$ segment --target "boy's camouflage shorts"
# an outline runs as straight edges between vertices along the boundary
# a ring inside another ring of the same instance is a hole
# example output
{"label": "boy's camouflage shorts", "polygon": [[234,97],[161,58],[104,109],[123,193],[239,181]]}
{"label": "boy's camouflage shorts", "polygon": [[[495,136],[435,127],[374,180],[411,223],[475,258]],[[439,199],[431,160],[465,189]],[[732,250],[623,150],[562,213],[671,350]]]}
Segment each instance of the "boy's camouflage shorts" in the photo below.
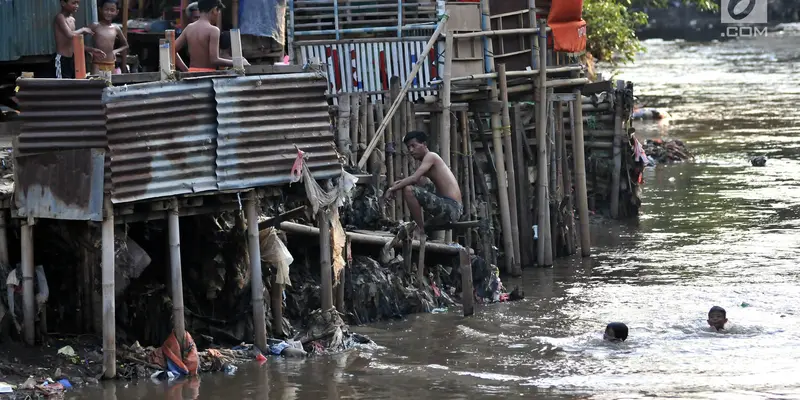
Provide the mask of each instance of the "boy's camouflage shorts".
{"label": "boy's camouflage shorts", "polygon": [[452,199],[438,195],[423,188],[415,185],[412,190],[415,197],[418,201],[423,211],[427,214],[425,218],[425,226],[440,225],[459,221],[463,211],[463,206],[456,201]]}

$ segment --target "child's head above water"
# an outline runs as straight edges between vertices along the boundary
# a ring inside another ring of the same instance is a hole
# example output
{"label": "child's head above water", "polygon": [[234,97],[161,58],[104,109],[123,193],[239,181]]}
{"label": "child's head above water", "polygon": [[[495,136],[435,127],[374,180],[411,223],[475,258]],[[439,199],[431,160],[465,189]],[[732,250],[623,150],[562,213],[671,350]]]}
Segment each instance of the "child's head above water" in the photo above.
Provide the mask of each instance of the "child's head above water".
{"label": "child's head above water", "polygon": [[625,341],[628,336],[628,327],[623,323],[617,322],[613,322],[608,324],[604,333],[604,340],[614,342]]}
{"label": "child's head above water", "polygon": [[721,307],[717,306],[713,306],[708,313],[708,319],[707,321],[710,326],[717,330],[722,330],[727,322],[726,313],[725,309]]}

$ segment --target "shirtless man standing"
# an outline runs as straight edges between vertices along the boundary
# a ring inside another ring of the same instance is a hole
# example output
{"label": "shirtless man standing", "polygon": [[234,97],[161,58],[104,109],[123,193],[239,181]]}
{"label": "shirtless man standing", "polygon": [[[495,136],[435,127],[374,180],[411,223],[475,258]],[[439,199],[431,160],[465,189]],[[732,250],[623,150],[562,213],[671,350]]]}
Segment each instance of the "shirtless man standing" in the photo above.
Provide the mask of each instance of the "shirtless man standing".
{"label": "shirtless man standing", "polygon": [[[113,21],[118,13],[117,0],[100,0],[100,22],[91,25],[91,28],[95,35],[95,45],[107,55],[102,58],[95,57],[92,61],[92,74],[100,76],[109,81],[113,73],[127,72],[127,64],[125,60],[128,48],[128,43],[121,29],[113,25]],[[121,54],[123,59],[121,71],[117,72],[116,68],[116,56]],[[121,47],[115,48],[115,44],[118,39]]]}
{"label": "shirtless man standing", "polygon": [[[216,71],[218,67],[232,67],[233,63],[231,59],[220,58],[219,53],[220,29],[212,24],[211,21],[216,21],[217,17],[224,6],[220,0],[198,0],[198,7],[201,15],[197,21],[190,24],[185,28],[176,42],[176,52],[180,51],[183,46],[188,44],[190,63],[189,69],[178,54],[176,61],[181,71],[196,72],[209,72]],[[245,60],[243,65],[251,65]]]}
{"label": "shirtless man standing", "polygon": [[[393,197],[397,191],[402,189],[404,199],[417,226],[417,234],[421,237],[424,233],[424,227],[423,210],[432,217],[428,221],[428,226],[457,222],[463,213],[462,196],[458,183],[452,172],[438,154],[430,151],[427,147],[427,137],[424,132],[414,131],[409,133],[404,137],[403,141],[412,157],[421,162],[419,168],[410,176],[395,182],[385,193],[385,197]],[[424,177],[428,177],[435,187],[436,193],[431,192],[417,185]]]}
{"label": "shirtless man standing", "polygon": [[[53,21],[55,41],[57,48],[57,53],[55,59],[55,64],[56,78],[75,79],[75,66],[74,61],[73,38],[79,35],[88,34],[92,35],[93,31],[88,27],[75,30],[75,20],[74,15],[79,9],[80,0],[61,0],[61,10],[56,16]],[[105,52],[89,47],[85,47],[86,52],[97,58],[105,58]]]}

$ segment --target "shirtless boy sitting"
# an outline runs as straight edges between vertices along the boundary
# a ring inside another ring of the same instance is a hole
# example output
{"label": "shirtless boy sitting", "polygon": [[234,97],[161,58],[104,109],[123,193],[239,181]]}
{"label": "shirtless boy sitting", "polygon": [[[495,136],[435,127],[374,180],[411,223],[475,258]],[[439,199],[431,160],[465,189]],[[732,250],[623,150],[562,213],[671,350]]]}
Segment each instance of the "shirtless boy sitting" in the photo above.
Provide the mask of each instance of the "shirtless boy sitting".
{"label": "shirtless boy sitting", "polygon": [[[95,43],[96,47],[105,53],[106,57],[95,57],[92,61],[92,75],[100,75],[105,79],[110,81],[112,73],[127,72],[127,65],[125,61],[128,45],[127,41],[120,28],[113,25],[113,21],[118,13],[118,0],[100,0],[100,22],[90,25],[95,37]],[[121,70],[118,72],[115,70],[116,62],[116,56],[122,54]],[[120,47],[115,48],[116,40],[120,40]]]}
{"label": "shirtless boy sitting", "polygon": [[[57,53],[55,59],[55,72],[56,78],[63,79],[75,79],[75,69],[73,43],[72,39],[76,36],[86,34],[93,34],[93,32],[88,26],[77,30],[75,28],[75,21],[74,14],[79,10],[80,0],[61,0],[61,10],[56,16],[53,21],[55,41],[57,48]],[[101,50],[89,47],[85,47],[85,51],[96,58],[105,58],[105,53]]]}
{"label": "shirtless boy sitting", "polygon": [[[403,141],[412,157],[421,162],[419,168],[410,176],[395,182],[385,193],[385,197],[393,197],[397,191],[402,190],[405,201],[413,218],[417,225],[417,233],[421,238],[424,233],[425,222],[423,218],[423,210],[432,217],[427,221],[428,226],[458,222],[463,210],[462,195],[458,183],[452,172],[438,154],[430,151],[427,147],[427,137],[424,132],[412,131],[405,136]],[[428,177],[435,187],[435,194],[417,185],[422,181],[423,177]]]}
{"label": "shirtless boy sitting", "polygon": [[[176,52],[180,51],[183,46],[188,44],[190,63],[189,69],[179,55],[176,58],[177,67],[182,71],[195,72],[210,72],[215,71],[220,67],[232,67],[233,63],[231,59],[220,58],[219,51],[220,29],[212,24],[212,20],[216,21],[217,17],[224,6],[220,0],[198,0],[198,7],[200,14],[200,18],[186,27],[176,41]],[[251,65],[245,60],[243,65]]]}

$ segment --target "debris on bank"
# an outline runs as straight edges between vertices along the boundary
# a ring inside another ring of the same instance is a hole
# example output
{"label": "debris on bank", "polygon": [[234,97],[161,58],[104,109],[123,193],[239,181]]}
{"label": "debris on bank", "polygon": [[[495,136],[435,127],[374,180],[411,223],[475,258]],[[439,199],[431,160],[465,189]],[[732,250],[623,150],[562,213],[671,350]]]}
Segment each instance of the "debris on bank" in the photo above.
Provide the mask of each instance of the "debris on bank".
{"label": "debris on bank", "polygon": [[694,157],[688,149],[684,142],[675,139],[666,141],[659,139],[647,139],[644,146],[644,151],[648,158],[647,163],[649,167],[658,164],[664,164],[687,161]]}

